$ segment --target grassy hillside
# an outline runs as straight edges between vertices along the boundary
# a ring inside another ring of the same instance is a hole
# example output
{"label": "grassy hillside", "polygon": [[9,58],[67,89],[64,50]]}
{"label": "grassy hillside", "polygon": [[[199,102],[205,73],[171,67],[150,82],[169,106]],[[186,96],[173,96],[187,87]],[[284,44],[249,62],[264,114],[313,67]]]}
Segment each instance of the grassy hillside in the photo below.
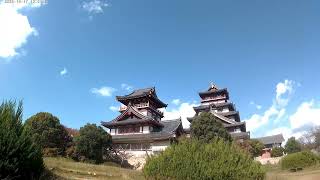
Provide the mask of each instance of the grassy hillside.
{"label": "grassy hillside", "polygon": [[[138,171],[117,167],[114,165],[107,164],[97,165],[85,163],[75,162],[71,160],[63,158],[45,158],[44,160],[47,168],[50,172],[51,179],[98,179],[131,180],[137,180],[144,179],[141,171]],[[48,179],[49,174],[48,176],[44,179]]]}
{"label": "grassy hillside", "polygon": [[268,170],[267,171],[266,180],[319,180],[320,178],[320,167],[318,166],[313,167],[304,169],[304,170],[296,172],[290,172],[286,170],[281,170],[281,168],[277,165],[268,165],[264,167]]}
{"label": "grassy hillside", "polygon": [[[124,180],[143,180],[144,178],[141,171],[126,169],[118,167],[114,164],[108,164],[96,165],[85,163],[76,162],[69,159],[61,158],[45,158],[44,160],[47,168],[50,172],[44,179],[57,179],[88,179],[93,180],[97,179]],[[281,170],[279,166],[265,166],[267,170],[267,180],[313,180],[320,179],[320,168],[319,166],[306,169],[302,171],[293,173],[288,171]]]}

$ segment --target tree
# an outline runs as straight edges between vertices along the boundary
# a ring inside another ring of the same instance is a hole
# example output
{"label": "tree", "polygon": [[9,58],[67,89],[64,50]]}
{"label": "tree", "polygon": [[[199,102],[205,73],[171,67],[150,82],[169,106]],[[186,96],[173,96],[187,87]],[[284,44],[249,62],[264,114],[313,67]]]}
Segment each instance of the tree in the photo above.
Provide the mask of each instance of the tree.
{"label": "tree", "polygon": [[301,150],[301,144],[297,141],[296,141],[295,137],[290,137],[292,138],[289,138],[285,146],[285,149],[286,153],[291,154],[291,153],[300,152]]}
{"label": "tree", "polygon": [[317,150],[315,151],[320,152],[320,125],[309,130],[305,133],[299,138],[299,142],[301,145],[303,150]]}
{"label": "tree", "polygon": [[203,112],[192,121],[191,126],[191,137],[205,142],[209,142],[216,137],[222,138],[226,141],[232,141],[232,139],[230,135],[226,130],[222,124],[219,119],[216,118],[213,114],[205,112]]}
{"label": "tree", "polygon": [[254,158],[255,157],[260,156],[262,152],[263,147],[264,149],[264,144],[261,142],[257,140],[253,139],[249,140],[249,143],[252,148],[251,147],[250,152]]}
{"label": "tree", "polygon": [[256,157],[261,155],[262,151],[262,150],[264,147],[263,143],[260,142],[260,141],[253,139],[249,139],[251,140],[245,140],[242,142],[236,142],[239,147],[244,150],[248,153],[253,157]]}
{"label": "tree", "polygon": [[76,148],[76,152],[81,156],[85,158],[85,160],[91,160],[95,162],[95,163],[99,163],[103,161],[103,156],[106,151],[110,146],[111,148],[111,136],[100,127],[99,127],[94,124],[88,124],[83,127],[80,128],[79,134],[80,135],[75,138]]}
{"label": "tree", "polygon": [[45,150],[46,152],[46,149],[50,151],[50,149],[56,151],[57,156],[58,155],[62,155],[64,152],[68,142],[70,142],[71,139],[64,127],[60,124],[60,120],[55,116],[54,117],[51,113],[45,112],[40,112],[35,115],[31,116],[25,123],[25,128],[28,134],[29,133],[32,137],[33,141],[37,142],[39,146]]}
{"label": "tree", "polygon": [[22,115],[23,109],[21,101],[17,106],[15,101],[9,101],[3,102],[0,106],[0,179],[37,179],[40,175],[44,167],[43,162],[41,151],[32,141],[30,136],[23,131],[22,120]]}

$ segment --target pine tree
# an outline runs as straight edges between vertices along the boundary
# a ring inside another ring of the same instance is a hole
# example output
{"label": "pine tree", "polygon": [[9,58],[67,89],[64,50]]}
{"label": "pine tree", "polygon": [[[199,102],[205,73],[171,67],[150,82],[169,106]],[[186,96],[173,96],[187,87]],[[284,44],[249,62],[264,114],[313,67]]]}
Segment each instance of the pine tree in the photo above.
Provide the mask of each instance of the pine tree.
{"label": "pine tree", "polygon": [[0,106],[0,179],[33,179],[39,177],[43,169],[43,161],[40,149],[32,142],[30,137],[23,131],[22,118],[23,109],[21,101],[17,106],[15,101],[5,101]]}
{"label": "pine tree", "polygon": [[192,121],[191,128],[191,137],[205,142],[209,142],[213,139],[218,137],[223,139],[226,141],[232,141],[231,135],[229,134],[223,126],[221,122],[213,115],[211,113],[203,112]]}

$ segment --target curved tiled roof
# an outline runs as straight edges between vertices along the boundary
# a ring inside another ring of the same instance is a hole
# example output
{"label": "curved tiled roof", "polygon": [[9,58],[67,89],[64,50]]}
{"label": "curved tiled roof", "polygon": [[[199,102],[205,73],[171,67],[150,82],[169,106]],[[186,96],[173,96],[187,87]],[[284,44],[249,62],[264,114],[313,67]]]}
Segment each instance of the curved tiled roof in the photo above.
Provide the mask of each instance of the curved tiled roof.
{"label": "curved tiled roof", "polygon": [[163,103],[160,99],[159,100],[156,94],[155,87],[150,87],[152,88],[146,88],[134,90],[133,92],[127,95],[121,96],[116,96],[116,99],[121,102],[127,105],[127,101],[130,100],[138,98],[149,97],[155,100],[155,102],[159,104],[161,108],[162,107],[167,107],[167,104]]}
{"label": "curved tiled roof", "polygon": [[[102,125],[108,128],[109,128],[121,125],[138,124],[152,124],[158,126],[163,126],[158,121],[151,117],[141,114],[136,108],[129,105],[125,111],[121,113],[118,117],[111,121],[107,122],[101,122]],[[128,116],[133,114],[134,116],[135,114],[135,118],[125,118]]]}
{"label": "curved tiled roof", "polygon": [[261,141],[264,145],[270,144],[281,143],[285,141],[285,140],[282,134],[278,134],[276,135],[268,136],[257,138],[254,139]]}
{"label": "curved tiled roof", "polygon": [[227,88],[222,88],[224,89],[212,89],[208,91],[199,92],[199,96],[202,98],[208,95],[215,94],[225,93],[227,96],[227,98],[229,98],[229,94]]}
{"label": "curved tiled roof", "polygon": [[220,103],[213,103],[209,105],[202,105],[194,107],[193,106],[194,110],[202,110],[209,109],[212,105],[212,107],[217,108],[225,107],[227,106],[231,108],[231,110],[235,110],[234,104],[231,102],[224,102]]}

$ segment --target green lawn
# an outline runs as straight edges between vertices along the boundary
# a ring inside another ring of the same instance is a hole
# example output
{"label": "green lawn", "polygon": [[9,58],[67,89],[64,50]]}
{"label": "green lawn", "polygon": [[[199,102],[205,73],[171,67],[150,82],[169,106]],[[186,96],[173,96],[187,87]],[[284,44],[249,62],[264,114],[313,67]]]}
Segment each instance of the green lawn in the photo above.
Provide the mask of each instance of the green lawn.
{"label": "green lawn", "polygon": [[101,164],[103,165],[97,165],[85,163],[76,162],[72,160],[64,158],[44,158],[44,160],[46,167],[50,172],[44,179],[48,179],[49,176],[52,179],[98,179],[131,180],[137,180],[144,179],[141,171],[132,170],[123,168],[117,167],[113,165]]}

